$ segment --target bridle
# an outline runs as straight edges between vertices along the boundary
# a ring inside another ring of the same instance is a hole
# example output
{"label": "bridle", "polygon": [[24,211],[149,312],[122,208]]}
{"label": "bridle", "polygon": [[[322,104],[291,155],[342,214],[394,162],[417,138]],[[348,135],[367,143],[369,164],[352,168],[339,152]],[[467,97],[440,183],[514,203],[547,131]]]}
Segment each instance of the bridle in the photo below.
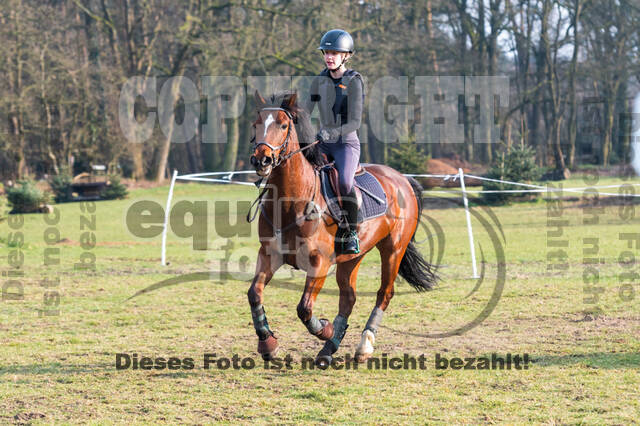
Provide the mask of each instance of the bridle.
{"label": "bridle", "polygon": [[[254,153],[260,145],[264,145],[268,147],[272,150],[271,157],[271,162],[272,168],[276,168],[284,161],[289,157],[283,157],[281,153],[285,152],[289,142],[291,130],[291,124],[293,121],[293,117],[291,113],[287,110],[283,108],[279,107],[265,107],[258,112],[269,111],[282,111],[286,114],[290,121],[285,138],[283,143],[278,146],[274,146],[264,141],[261,141],[255,144],[254,149]],[[277,152],[278,155],[276,157],[276,150]]]}
{"label": "bridle", "polygon": [[[272,150],[271,157],[271,162],[272,170],[274,169],[294,155],[307,149],[320,142],[317,140],[304,147],[298,149],[290,153],[286,154],[286,150],[290,139],[291,128],[294,121],[293,116],[289,110],[279,107],[265,107],[258,112],[267,111],[282,111],[286,114],[290,121],[285,138],[283,143],[278,146],[274,146],[264,141],[256,142],[254,148],[254,152],[259,146],[264,145],[268,147]],[[276,150],[278,154],[276,157]]]}
{"label": "bridle", "polygon": [[[294,155],[312,147],[321,141],[317,140],[303,147],[284,155],[281,153],[285,152],[289,142],[292,123],[293,123],[293,116],[290,111],[280,107],[266,107],[258,111],[282,111],[286,114],[290,121],[286,136],[284,142],[279,146],[274,146],[264,141],[255,143],[254,152],[260,145],[264,145],[268,147],[272,150],[271,159],[271,173],[274,169]],[[262,199],[269,187],[265,186],[261,192],[251,205],[246,218],[247,222],[253,222],[259,210],[264,213]],[[316,190],[315,185],[316,180],[314,178],[314,187],[313,196],[311,201],[312,211],[306,213],[302,218],[305,220],[313,214],[319,214],[321,217],[323,212],[318,211],[314,202]],[[298,224],[300,218],[281,229],[276,229],[269,219],[264,215],[265,219],[269,222],[277,235],[281,235],[286,230],[293,226]],[[258,179],[255,183],[256,187],[260,187],[261,183],[269,177],[267,176]],[[253,214],[251,213],[253,208],[258,203],[258,207]],[[276,150],[278,150],[278,156],[274,155]],[[314,170],[316,174],[319,172]]]}

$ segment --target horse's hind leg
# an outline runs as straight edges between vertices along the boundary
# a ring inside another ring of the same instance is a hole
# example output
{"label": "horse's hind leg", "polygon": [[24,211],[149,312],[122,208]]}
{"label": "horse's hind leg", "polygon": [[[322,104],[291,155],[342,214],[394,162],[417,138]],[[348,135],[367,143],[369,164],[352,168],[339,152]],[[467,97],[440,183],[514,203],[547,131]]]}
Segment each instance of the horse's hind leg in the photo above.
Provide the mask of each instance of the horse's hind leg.
{"label": "horse's hind leg", "polygon": [[333,322],[333,327],[334,333],[332,338],[326,341],[324,346],[318,354],[316,358],[316,364],[322,367],[327,367],[332,362],[332,356],[338,349],[345,334],[348,327],[348,319],[351,313],[356,300],[356,287],[357,275],[363,256],[337,265],[336,277],[339,288],[340,295],[339,302],[339,312]]}
{"label": "horse's hind leg", "polygon": [[376,305],[372,311],[361,337],[361,341],[356,350],[355,357],[358,362],[363,362],[370,357],[374,350],[375,338],[376,333],[384,312],[388,306],[390,301],[394,294],[394,282],[398,272],[404,253],[402,248],[406,249],[406,244],[403,248],[401,244],[394,244],[391,236],[387,236],[386,238],[380,241],[377,245],[381,255],[381,286],[377,293]]}

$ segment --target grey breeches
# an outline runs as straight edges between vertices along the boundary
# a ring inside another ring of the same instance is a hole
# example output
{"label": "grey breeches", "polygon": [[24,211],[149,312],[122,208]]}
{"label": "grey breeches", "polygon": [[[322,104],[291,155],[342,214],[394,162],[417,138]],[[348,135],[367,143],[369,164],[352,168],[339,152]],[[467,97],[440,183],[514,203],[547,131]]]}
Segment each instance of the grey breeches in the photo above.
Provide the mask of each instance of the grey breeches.
{"label": "grey breeches", "polygon": [[340,140],[335,143],[324,143],[320,144],[320,150],[327,155],[329,161],[334,161],[339,174],[339,189],[342,196],[346,195],[350,193],[353,187],[354,181],[354,175],[359,163],[360,153],[360,147],[359,142],[356,138],[357,143],[344,143]]}

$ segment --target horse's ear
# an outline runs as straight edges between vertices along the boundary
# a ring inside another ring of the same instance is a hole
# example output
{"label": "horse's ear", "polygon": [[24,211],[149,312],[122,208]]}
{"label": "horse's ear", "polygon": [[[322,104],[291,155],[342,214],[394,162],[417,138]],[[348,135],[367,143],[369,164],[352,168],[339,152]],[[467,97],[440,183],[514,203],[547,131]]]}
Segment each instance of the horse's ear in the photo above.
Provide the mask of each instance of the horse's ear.
{"label": "horse's ear", "polygon": [[297,92],[294,92],[289,96],[287,100],[286,99],[288,109],[291,110],[295,106],[297,98]]}
{"label": "horse's ear", "polygon": [[255,97],[256,103],[256,107],[257,105],[258,109],[262,109],[262,108],[266,103],[265,99],[261,96],[258,90],[256,90],[254,95]]}
{"label": "horse's ear", "polygon": [[282,107],[288,111],[292,118],[295,124],[297,124],[297,119],[298,107],[296,104],[297,97],[297,93],[295,92],[288,95],[284,98],[282,103]]}

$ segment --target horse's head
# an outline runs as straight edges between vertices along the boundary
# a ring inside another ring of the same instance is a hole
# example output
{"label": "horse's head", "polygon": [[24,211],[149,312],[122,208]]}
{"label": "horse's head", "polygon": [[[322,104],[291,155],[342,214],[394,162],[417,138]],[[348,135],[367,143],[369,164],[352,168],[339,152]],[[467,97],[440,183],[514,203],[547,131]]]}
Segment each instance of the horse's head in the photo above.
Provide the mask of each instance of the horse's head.
{"label": "horse's head", "polygon": [[291,135],[294,125],[296,94],[288,94],[278,98],[279,102],[275,102],[276,98],[271,100],[274,102],[267,102],[256,90],[255,94],[258,116],[253,125],[255,129],[255,149],[250,161],[259,176],[264,177],[269,175],[273,169],[278,166],[288,151]]}

